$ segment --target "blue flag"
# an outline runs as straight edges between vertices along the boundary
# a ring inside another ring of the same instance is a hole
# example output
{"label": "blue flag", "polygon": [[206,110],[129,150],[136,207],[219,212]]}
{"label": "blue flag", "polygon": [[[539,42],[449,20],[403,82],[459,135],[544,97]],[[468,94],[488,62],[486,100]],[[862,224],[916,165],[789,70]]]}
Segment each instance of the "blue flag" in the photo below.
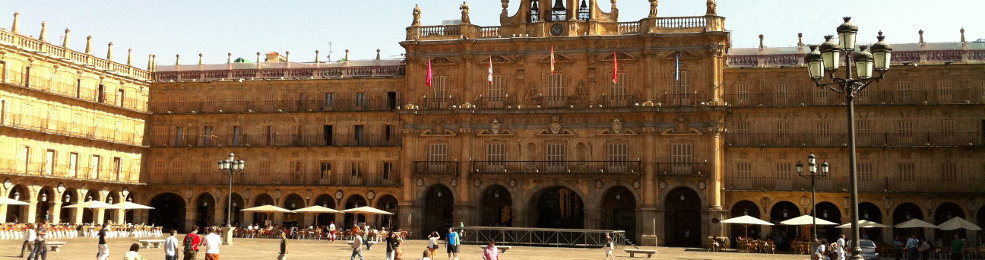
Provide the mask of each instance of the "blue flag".
{"label": "blue flag", "polygon": [[679,56],[680,58],[679,52],[675,52],[675,80],[678,81],[680,80],[680,63]]}

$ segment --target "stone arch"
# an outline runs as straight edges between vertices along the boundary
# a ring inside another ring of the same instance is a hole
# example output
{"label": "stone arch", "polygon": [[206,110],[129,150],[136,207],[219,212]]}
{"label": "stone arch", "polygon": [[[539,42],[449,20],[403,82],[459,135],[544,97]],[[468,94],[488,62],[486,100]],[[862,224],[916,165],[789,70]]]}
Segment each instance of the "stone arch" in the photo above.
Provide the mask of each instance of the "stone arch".
{"label": "stone arch", "polygon": [[513,226],[514,210],[514,194],[505,186],[497,184],[486,186],[483,190],[477,201],[480,215],[480,225],[485,226]]}
{"label": "stone arch", "polygon": [[[369,202],[364,197],[358,194],[351,194],[345,199],[344,208],[347,209],[358,207],[367,206]],[[346,213],[344,216],[344,223],[341,229],[351,229],[355,225],[366,221],[366,214],[356,214]]]}
{"label": "stone arch", "polygon": [[[95,219],[95,215],[96,211],[93,209],[82,209],[83,215],[82,219],[82,223],[96,223]],[[104,201],[105,199],[100,194],[100,190],[90,189],[84,197],[84,201],[89,201],[93,200]]]}
{"label": "stone arch", "polygon": [[[733,204],[730,209],[730,218],[745,216],[749,216],[761,219],[761,214],[758,205],[749,200],[742,200]],[[744,225],[731,224],[733,225],[729,225],[732,231],[731,233],[732,241],[736,241],[738,236],[758,238],[762,237],[761,228],[759,225],[751,225],[747,227]]]}
{"label": "stone arch", "polygon": [[[62,203],[62,207],[63,207],[79,203],[79,198],[78,191],[74,188],[66,188],[66,189],[61,198]],[[60,223],[74,223],[77,209],[62,208],[59,215]]]}
{"label": "stone arch", "polygon": [[635,240],[637,227],[636,218],[637,204],[638,200],[633,190],[625,186],[620,185],[616,185],[606,189],[598,203],[601,210],[600,227],[603,229],[624,230],[628,238]]}
{"label": "stone arch", "polygon": [[207,192],[205,192],[198,195],[194,201],[194,207],[195,211],[194,218],[194,222],[197,226],[204,227],[211,226],[215,226],[216,224],[214,220],[215,218],[216,201],[212,194]]}
{"label": "stone arch", "polygon": [[[859,217],[860,219],[872,221],[878,223],[883,223],[883,215],[881,210],[876,204],[869,202],[863,202],[859,204]],[[867,236],[873,241],[883,241],[882,233],[880,229],[861,229],[860,231],[863,235],[863,237]]]}
{"label": "stone arch", "polygon": [[[231,205],[229,199],[228,195],[223,198],[224,203],[222,204],[223,208],[217,210],[224,213],[222,214],[225,218],[221,220],[224,223],[231,220],[233,226],[238,226],[246,224],[243,218],[244,214],[241,210],[247,207],[246,203],[242,195],[238,194],[240,193],[233,192]],[[227,210],[232,212],[231,213],[232,218],[230,219],[226,212]]]}
{"label": "stone arch", "polygon": [[[122,200],[120,193],[114,190],[110,190],[102,201],[108,204],[116,204],[121,202]],[[103,209],[103,223],[115,223],[117,218],[118,210],[112,209]]]}
{"label": "stone arch", "polygon": [[769,221],[775,225],[771,228],[773,237],[778,238],[776,242],[778,248],[789,249],[790,241],[799,236],[800,232],[800,228],[783,225],[779,225],[782,221],[800,216],[801,212],[797,205],[795,203],[788,201],[778,201],[770,207],[769,213],[770,217]]}
{"label": "stone arch", "polygon": [[690,187],[682,186],[678,186],[665,193],[663,202],[665,209],[664,215],[665,235],[666,244],[670,246],[701,246],[701,234],[704,224],[701,220],[702,205],[703,205],[700,193]]}
{"label": "stone arch", "polygon": [[[276,205],[275,201],[272,196],[266,193],[261,193],[254,198],[253,202],[253,206]],[[260,226],[265,226],[271,223],[271,216],[267,213],[262,213],[255,212],[253,215],[253,223],[258,223],[262,225]]]}
{"label": "stone arch", "polygon": [[[909,202],[905,202],[898,205],[894,208],[892,213],[893,221],[893,225],[896,225],[911,219],[924,219],[923,209],[918,206],[917,204]],[[910,232],[915,232],[911,229],[905,229],[893,228],[893,232],[894,236],[909,236]],[[922,230],[917,233],[922,235]]]}
{"label": "stone arch", "polygon": [[697,184],[690,182],[684,182],[680,183],[668,183],[668,189],[661,189],[659,196],[659,201],[665,202],[669,200],[670,192],[665,191],[671,191],[678,188],[688,188],[696,192],[700,200],[700,205],[706,205],[707,199],[705,192],[697,186]]}
{"label": "stone arch", "polygon": [[[287,195],[283,201],[283,208],[290,210],[294,210],[306,207],[306,203],[304,199],[299,195],[295,193],[292,193]],[[283,217],[283,225],[288,226],[299,226],[305,223],[304,218],[304,214],[298,214],[282,213]]]}
{"label": "stone arch", "polygon": [[398,211],[397,207],[399,202],[394,195],[390,194],[385,194],[380,196],[376,200],[376,208],[392,213],[394,215],[376,215],[377,221],[376,220],[377,226],[384,227],[394,228],[399,227],[399,218],[396,218]]}
{"label": "stone arch", "polygon": [[[22,223],[28,221],[27,211],[28,213],[28,206],[16,206],[8,205],[7,208],[6,221],[12,223]],[[16,184],[7,191],[7,198],[27,202],[29,202],[33,196],[29,190],[26,186],[20,184]]]}
{"label": "stone arch", "polygon": [[53,216],[50,215],[54,206],[54,201],[59,200],[55,196],[56,192],[50,187],[45,186],[39,189],[37,196],[37,201],[34,220],[38,222],[46,219],[50,221],[52,220]]}
{"label": "stone arch", "polygon": [[442,184],[435,184],[425,189],[423,204],[423,220],[421,234],[427,234],[433,231],[437,231],[440,235],[447,232],[441,232],[452,226],[454,205],[457,197],[453,190],[447,186]]}
{"label": "stone arch", "polygon": [[[833,203],[827,201],[817,202],[816,207],[816,212],[815,216],[820,219],[830,221],[839,225],[841,224],[842,214],[838,206]],[[836,241],[841,232],[841,230],[837,228],[837,225],[828,225],[826,226],[818,226],[818,237],[826,239],[830,242],[832,241]]]}
{"label": "stone arch", "polygon": [[[124,223],[134,223],[135,219],[135,210],[123,210],[124,214]],[[121,200],[123,201],[132,202],[136,201],[138,196],[136,192],[130,191],[129,190],[125,197],[121,195]]]}
{"label": "stone arch", "polygon": [[154,195],[148,204],[155,209],[150,209],[149,214],[148,224],[158,226],[162,226],[165,230],[170,229],[175,229],[183,231],[187,231],[185,225],[185,216],[186,212],[185,200],[180,196],[174,193],[167,192]]}
{"label": "stone arch", "polygon": [[537,227],[546,228],[584,228],[585,224],[585,197],[576,189],[563,185],[551,185],[536,190],[531,196],[529,205],[531,206],[528,212],[529,219],[533,220],[532,224]]}
{"label": "stone arch", "polygon": [[[967,215],[962,207],[955,203],[950,202],[946,202],[937,206],[937,207],[934,211],[933,217],[934,217],[932,224],[938,225],[949,220],[954,217],[960,217],[965,218]],[[950,245],[954,235],[956,234],[962,238],[966,238],[966,231],[962,229],[950,231],[946,231],[938,229],[935,229],[935,237],[944,241],[945,245]]]}
{"label": "stone arch", "polygon": [[[334,209],[338,209],[334,197],[330,194],[322,194],[317,196],[315,200],[314,205],[318,205],[324,207]],[[328,213],[321,213],[316,216],[316,220],[317,224],[322,225],[328,225],[332,223],[336,220],[336,214]]]}

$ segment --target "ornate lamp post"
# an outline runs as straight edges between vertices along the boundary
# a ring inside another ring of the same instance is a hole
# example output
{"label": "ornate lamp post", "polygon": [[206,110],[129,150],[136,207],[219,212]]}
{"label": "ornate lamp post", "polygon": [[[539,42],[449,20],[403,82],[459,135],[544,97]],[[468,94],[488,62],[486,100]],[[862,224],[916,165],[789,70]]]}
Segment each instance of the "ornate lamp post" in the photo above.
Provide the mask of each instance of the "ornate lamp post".
{"label": "ornate lamp post", "polygon": [[228,158],[223,160],[218,160],[218,167],[220,171],[225,171],[229,177],[229,186],[227,206],[227,215],[226,226],[222,228],[223,245],[232,245],[232,235],[235,228],[231,226],[232,193],[232,188],[233,178],[236,173],[241,173],[245,167],[245,161],[241,159],[237,161],[234,153],[230,153]]}
{"label": "ornate lamp post", "polygon": [[829,174],[829,165],[826,161],[821,164],[821,170],[819,173],[816,162],[816,157],[813,153],[808,156],[808,172],[804,173],[804,164],[799,160],[795,166],[799,176],[811,178],[811,200],[812,206],[811,213],[812,219],[811,250],[811,254],[813,254],[814,249],[817,245],[818,238],[817,238],[816,215],[816,184],[815,179],[818,177],[827,177]]}
{"label": "ornate lamp post", "polygon": [[[840,43],[835,43],[830,35],[825,37],[826,41],[820,46],[820,50],[815,46],[811,46],[811,51],[805,57],[809,74],[817,87],[831,90],[845,95],[847,112],[848,125],[851,198],[851,238],[854,242],[852,248],[852,260],[862,260],[861,249],[859,245],[858,182],[856,167],[856,151],[854,117],[854,102],[855,94],[863,90],[872,83],[884,78],[884,74],[889,70],[892,50],[891,46],[884,41],[881,31],[877,37],[879,41],[871,46],[872,53],[866,50],[866,46],[859,46],[859,52],[855,52],[855,43],[858,27],[850,23],[850,17],[844,17],[845,22],[837,28]],[[845,55],[845,78],[836,78],[833,72],[839,69],[841,62],[840,56],[843,51]],[[830,82],[824,82],[825,71],[829,72]],[[877,72],[877,76],[873,76],[873,70]],[[855,77],[853,77],[853,64],[855,71]]]}

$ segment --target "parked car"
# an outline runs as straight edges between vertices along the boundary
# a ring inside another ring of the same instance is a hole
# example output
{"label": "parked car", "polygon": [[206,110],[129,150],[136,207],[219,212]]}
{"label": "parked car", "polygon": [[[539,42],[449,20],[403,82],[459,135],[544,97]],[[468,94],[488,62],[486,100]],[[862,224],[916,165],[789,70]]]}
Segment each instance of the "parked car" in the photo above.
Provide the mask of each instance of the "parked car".
{"label": "parked car", "polygon": [[879,253],[876,252],[877,248],[876,244],[872,241],[867,239],[862,239],[860,244],[861,252],[862,257],[866,260],[874,259],[878,259],[880,258]]}

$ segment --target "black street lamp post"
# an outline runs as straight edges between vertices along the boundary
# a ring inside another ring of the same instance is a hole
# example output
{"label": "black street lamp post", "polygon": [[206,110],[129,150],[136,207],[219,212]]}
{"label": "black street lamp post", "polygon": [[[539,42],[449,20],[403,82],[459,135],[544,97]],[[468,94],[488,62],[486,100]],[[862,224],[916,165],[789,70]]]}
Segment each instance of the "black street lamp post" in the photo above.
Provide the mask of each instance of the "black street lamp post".
{"label": "black street lamp post", "polygon": [[[817,87],[831,90],[845,95],[847,112],[849,145],[849,168],[851,192],[851,238],[853,242],[851,260],[862,260],[861,249],[859,245],[858,182],[856,162],[856,150],[854,116],[854,99],[856,94],[875,82],[884,78],[884,74],[890,69],[892,47],[884,41],[881,31],[877,37],[879,41],[871,46],[872,53],[866,50],[866,46],[859,46],[859,52],[855,53],[855,43],[858,27],[850,23],[850,17],[844,17],[845,22],[837,28],[839,42],[835,43],[830,35],[825,37],[826,41],[821,45],[819,51],[817,46],[810,46],[811,51],[805,57],[809,74]],[[846,53],[844,59],[846,68],[844,78],[835,77],[833,72],[839,69],[841,60],[840,56],[842,52]],[[830,82],[824,83],[825,70],[829,72]],[[873,76],[873,70],[877,72],[877,76]],[[855,71],[855,77],[853,77],[853,64]]]}
{"label": "black street lamp post", "polygon": [[818,177],[828,177],[830,165],[825,161],[820,165],[821,169],[818,172],[818,166],[816,163],[816,157],[813,153],[808,156],[808,170],[806,174],[804,171],[804,164],[799,160],[796,165],[796,170],[799,176],[811,178],[811,199],[812,207],[811,212],[812,220],[811,249],[812,256],[818,242],[816,220],[816,183],[815,179]]}
{"label": "black street lamp post", "polygon": [[232,234],[234,229],[231,225],[232,193],[232,188],[233,178],[236,173],[242,173],[245,166],[245,161],[241,159],[237,161],[234,153],[230,153],[228,158],[223,160],[218,160],[218,167],[220,171],[224,171],[228,174],[229,180],[229,185],[227,207],[226,226],[222,228],[223,245],[232,245]]}

